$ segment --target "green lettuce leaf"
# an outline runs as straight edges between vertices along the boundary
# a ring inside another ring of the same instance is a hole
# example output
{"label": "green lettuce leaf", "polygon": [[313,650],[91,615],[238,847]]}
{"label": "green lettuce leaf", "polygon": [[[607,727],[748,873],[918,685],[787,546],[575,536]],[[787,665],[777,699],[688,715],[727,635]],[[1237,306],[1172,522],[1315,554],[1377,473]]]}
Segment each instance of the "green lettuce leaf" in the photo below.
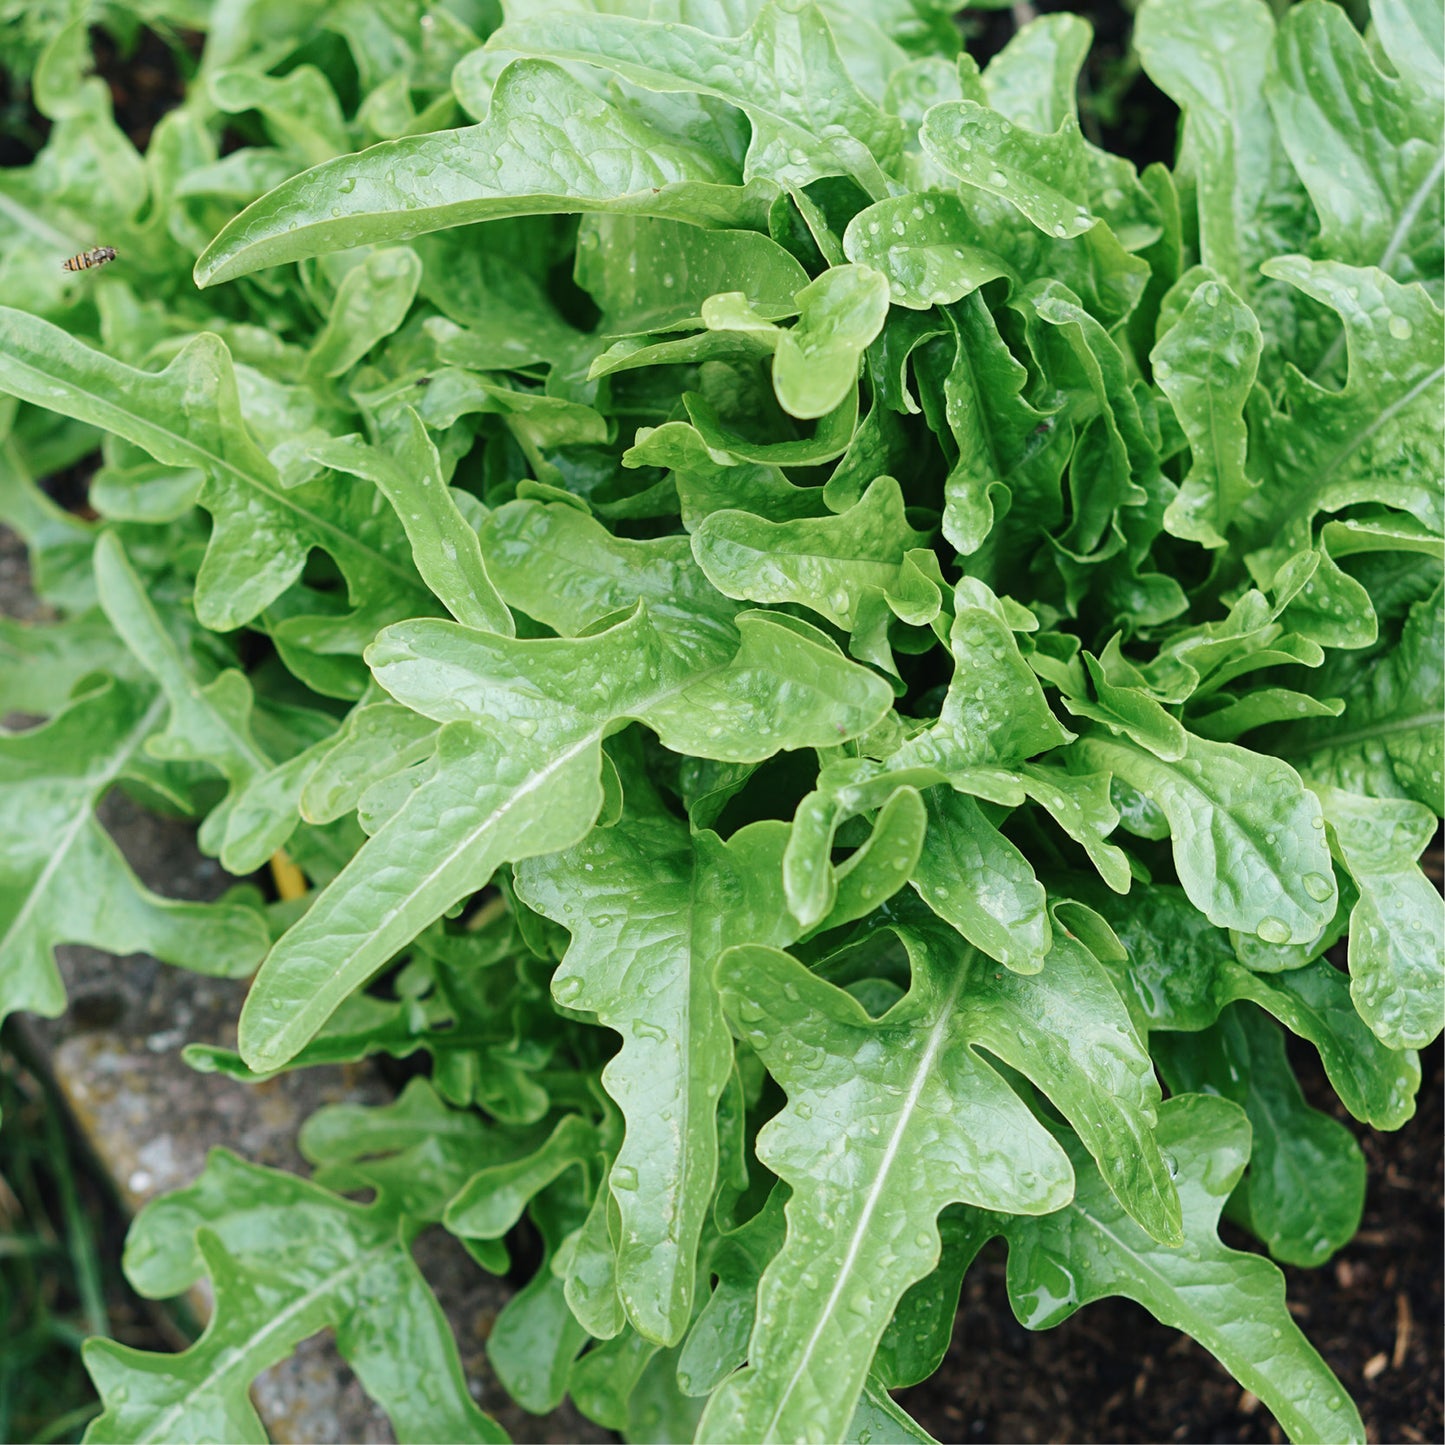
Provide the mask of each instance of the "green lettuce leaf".
{"label": "green lettuce leaf", "polygon": [[1398,75],[1384,73],[1370,56],[1363,38],[1336,4],[1313,3],[1285,12],[1272,52],[1264,89],[1281,140],[1310,195],[1321,224],[1320,244],[1331,260],[1378,267],[1400,282],[1420,281],[1437,287],[1445,253],[1442,246],[1441,178],[1445,174],[1444,115],[1438,90],[1406,80],[1418,49],[1403,42],[1396,27],[1413,19],[1404,0],[1380,0],[1371,7],[1377,18],[1388,17],[1381,37]]}
{"label": "green lettuce leaf", "polygon": [[114,784],[131,775],[145,776],[141,755],[146,742],[158,732],[168,709],[164,698],[136,684],[100,678],[43,726],[20,733],[0,733],[0,761],[6,845],[0,857],[0,1017],[21,1008],[51,1018],[63,1013],[66,998],[53,953],[57,943],[82,943],[121,954],[146,951],[165,961],[217,976],[244,977],[253,969],[267,947],[267,930],[259,911],[239,903],[206,904],[161,898],[141,885],[95,814],[96,806]]}
{"label": "green lettuce leaf", "polygon": [[785,944],[797,933],[780,889],[783,825],[760,822],[724,843],[710,832],[688,833],[650,793],[641,776],[624,779],[628,813],[616,826],[595,831],[577,847],[518,865],[516,889],[525,902],[570,929],[573,941],[551,982],[555,997],[569,1009],[587,1012],[622,1036],[622,1047],[601,1075],[626,1120],[626,1134],[612,1167],[609,1184],[619,1220],[617,1286],[629,1319],[642,1336],[667,1345],[678,1342],[691,1319],[695,1295],[694,1264],[718,1174],[715,1110],[732,1065],[732,1047],[711,971],[721,951],[739,941]]}
{"label": "green lettuce leaf", "polygon": [[1217,1024],[1199,1033],[1159,1035],[1151,1042],[1172,1094],[1207,1093],[1220,1095],[1244,1106],[1252,1130],[1249,1168],[1231,1196],[1227,1209],[1265,1243],[1275,1259],[1300,1266],[1318,1266],[1353,1237],[1363,1211],[1366,1176],[1364,1155],[1348,1129],[1328,1115],[1308,1107],[1286,1057],[1283,1031],[1256,1009],[1241,1004],[1225,1010]]}
{"label": "green lettuce leaf", "polygon": [[198,501],[213,517],[213,536],[197,578],[196,613],[205,626],[226,631],[252,619],[298,579],[312,547],[324,548],[337,560],[355,597],[390,598],[415,608],[421,590],[394,519],[380,513],[363,491],[320,480],[288,490],[249,432],[242,416],[230,354],[219,338],[205,333],[189,343],[161,373],[142,372],[116,361],[34,316],[0,307],[0,389],[113,431],[169,466],[198,466],[207,476]]}
{"label": "green lettuce leaf", "polygon": [[[106,1406],[85,1435],[92,1442],[228,1439],[261,1443],[268,1439],[247,1392],[253,1379],[322,1328],[335,1329],[340,1349],[368,1391],[387,1411],[399,1440],[506,1441],[507,1435],[472,1402],[447,1321],[411,1256],[410,1242],[421,1221],[405,1211],[413,1199],[383,1195],[372,1205],[362,1206],[293,1175],[259,1168],[218,1149],[195,1184],[149,1204],[130,1234],[124,1264],[136,1289],[158,1299],[179,1293],[205,1273],[216,1290],[216,1309],[202,1339],[180,1354],[152,1354],[100,1339],[86,1345],[86,1361]],[[431,1366],[424,1377],[394,1368],[400,1338],[425,1355]],[[388,1301],[383,1315],[374,1308],[378,1297]]]}
{"label": "green lettuce leaf", "polygon": [[446,227],[502,217],[594,209],[737,224],[759,215],[760,189],[743,187],[727,162],[698,145],[663,133],[640,116],[611,106],[560,68],[544,61],[517,61],[499,79],[486,121],[475,127],[386,141],[355,156],[339,157],[287,181],[250,206],[218,235],[196,263],[197,285],[210,285],[262,268],[360,245],[404,240]]}
{"label": "green lettuce leaf", "polygon": [[1285,1305],[1282,1273],[1262,1258],[1225,1247],[1214,1233],[1220,1210],[1249,1159],[1250,1133],[1245,1113],[1229,1101],[1190,1094],[1166,1102],[1160,1110],[1158,1138],[1173,1162],[1185,1214],[1185,1248],[1172,1250],[1155,1243],[1126,1218],[1070,1139],[1061,1140],[1074,1161],[1078,1183],[1073,1201],[1056,1213],[1037,1219],[994,1217],[981,1227],[1009,1240],[1008,1289],[1016,1316],[1029,1328],[1050,1328],[1093,1299],[1116,1293],[1135,1300],[1162,1322],[1183,1330],[1206,1347],[1271,1410],[1292,1441],[1364,1440],[1363,1425],[1342,1386],[1300,1332]]}
{"label": "green lettuce leaf", "polygon": [[900,148],[901,126],[858,91],[840,59],[829,27],[816,5],[786,5],[766,0],[748,31],[734,39],[711,35],[687,25],[612,14],[549,16],[512,21],[491,37],[490,46],[605,67],[636,86],[661,92],[708,96],[739,107],[753,124],[744,175],[748,179],[763,177],[782,186],[803,186],[821,176],[851,175],[874,197],[887,193],[886,175]]}
{"label": "green lettuce leaf", "polygon": [[[844,658],[804,623],[790,628],[754,612],[739,619],[738,630],[706,625],[674,633],[640,605],[627,619],[590,638],[522,641],[431,621],[387,629],[369,653],[378,680],[397,700],[443,724],[436,767],[271,952],[242,1010],[241,1051],[251,1068],[273,1069],[295,1053],[342,1000],[424,927],[489,880],[499,863],[554,852],[584,837],[601,806],[601,740],[624,717],[643,721],[673,749],[723,759],[754,762],[786,747],[818,745],[865,730],[887,709],[887,685]],[[383,876],[391,901],[382,927],[373,922],[375,889]]]}
{"label": "green lettuce leaf", "polygon": [[[759,1155],[793,1190],[786,1208],[787,1238],[762,1275],[746,1368],[725,1380],[710,1399],[699,1429],[699,1439],[839,1436],[864,1386],[872,1356],[903,1292],[936,1264],[940,1247],[937,1216],[954,1199],[1030,1215],[1058,1209],[1072,1194],[1060,1154],[1003,1079],[973,1051],[977,1045],[1028,1075],[1087,1132],[1113,1172],[1112,1186],[1163,1236],[1178,1238],[1179,1220],[1172,1182],[1150,1133],[1159,1092],[1142,1047],[1129,1048],[1121,1003],[1094,957],[1078,943],[1059,943],[1055,968],[1029,979],[993,970],[950,929],[920,920],[900,927],[913,974],[910,992],[876,1021],[852,998],[774,949],[732,949],[717,968],[730,1018],[788,1093],[788,1105],[759,1135]],[[1108,1057],[1115,1081],[1102,1089],[1093,1081]],[[1122,1152],[1112,1140],[1120,1129],[1134,1142]]]}

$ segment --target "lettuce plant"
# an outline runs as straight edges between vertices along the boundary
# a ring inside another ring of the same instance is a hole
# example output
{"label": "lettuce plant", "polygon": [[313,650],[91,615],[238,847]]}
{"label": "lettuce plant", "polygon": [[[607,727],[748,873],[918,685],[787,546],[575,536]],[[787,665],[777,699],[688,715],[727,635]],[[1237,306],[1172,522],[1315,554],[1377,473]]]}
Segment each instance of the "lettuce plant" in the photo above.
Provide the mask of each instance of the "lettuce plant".
{"label": "lettuce plant", "polygon": [[[1439,0],[1375,0],[1365,35],[1332,0],[1144,0],[1134,37],[1145,70],[1183,113],[1176,164],[1143,169],[1085,139],[1074,98],[1090,30],[1067,13],[1037,19],[980,70],[943,0],[655,0],[651,3],[149,1],[131,17],[210,30],[187,96],[138,155],[88,68],[83,13],[56,13],[32,79],[50,139],[31,165],[0,175],[0,515],[24,536],[51,624],[4,627],[3,704],[48,720],[1,736],[0,1010],[62,1011],[54,945],[73,941],[253,980],[233,1050],[193,1044],[191,1063],[246,1079],[380,1053],[417,1062],[394,1105],[328,1108],[305,1125],[306,1181],[217,1152],[199,1180],[140,1214],[126,1256],[137,1289],[165,1297],[209,1274],[218,1303],[203,1338],[175,1357],[93,1342],[87,1360],[106,1404],[90,1440],[263,1439],[249,1380],[325,1326],[404,1440],[495,1440],[409,1247],[423,1227],[451,1230],[483,1270],[505,1271],[524,1216],[543,1255],[489,1337],[498,1377],[527,1410],[575,1404],[632,1441],[927,1439],[888,1394],[939,1367],[968,1263],[997,1234],[1018,1319],[1043,1329],[1102,1295],[1125,1295],[1204,1344],[1297,1441],[1363,1439],[1355,1407],[1287,1312],[1278,1261],[1318,1265],[1358,1226],[1365,1165],[1351,1133],[1304,1102],[1284,1042],[1306,1039],[1349,1113],[1382,1130],[1406,1121],[1442,1010],[1442,902],[1416,864],[1442,813],[1442,104]],[[206,906],[162,899],[138,885],[94,814],[111,786],[199,822],[201,845],[239,879],[288,858],[306,887],[271,903],[250,883]],[[35,480],[99,452],[86,519],[58,508]],[[72,276],[61,259],[98,243],[120,257]],[[1253,1253],[1220,1242],[1221,1212],[1261,1241]]]}

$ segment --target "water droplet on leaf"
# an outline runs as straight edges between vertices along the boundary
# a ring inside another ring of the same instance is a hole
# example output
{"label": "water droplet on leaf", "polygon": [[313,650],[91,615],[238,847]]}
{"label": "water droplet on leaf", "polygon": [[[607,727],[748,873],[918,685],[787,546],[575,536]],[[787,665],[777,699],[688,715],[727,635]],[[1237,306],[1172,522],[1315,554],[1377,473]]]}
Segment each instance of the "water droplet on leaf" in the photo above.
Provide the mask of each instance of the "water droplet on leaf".
{"label": "water droplet on leaf", "polygon": [[1278,945],[1288,942],[1291,932],[1287,924],[1278,918],[1271,916],[1267,916],[1260,920],[1256,930],[1258,937],[1265,942]]}

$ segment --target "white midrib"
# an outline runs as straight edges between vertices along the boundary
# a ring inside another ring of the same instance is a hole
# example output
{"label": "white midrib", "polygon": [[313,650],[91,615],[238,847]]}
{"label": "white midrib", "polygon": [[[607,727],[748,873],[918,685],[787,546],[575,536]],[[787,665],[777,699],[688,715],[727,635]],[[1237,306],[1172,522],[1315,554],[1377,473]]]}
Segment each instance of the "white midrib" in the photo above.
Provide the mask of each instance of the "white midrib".
{"label": "white midrib", "polygon": [[[521,784],[459,840],[402,898],[382,911],[371,938],[382,936],[428,885],[443,874],[516,807],[601,737],[601,725],[550,759],[544,766],[529,774]],[[288,1052],[290,1039],[300,1032],[303,1046],[316,1032],[310,1010],[304,1008],[294,1014],[292,1024],[275,1035],[270,1047],[258,1059],[257,1067],[272,1069],[294,1056],[294,1051]],[[348,954],[310,989],[312,999],[329,999],[331,987],[351,972],[357,954]],[[263,967],[263,975],[276,971],[278,956],[284,963],[283,938]],[[365,855],[365,845],[328,889],[328,894]],[[317,928],[315,909],[297,927],[313,924],[311,931],[324,931],[324,917],[321,928]],[[329,1017],[333,1006],[327,1006],[325,1017]]]}
{"label": "white midrib", "polygon": [[239,1369],[248,1369],[248,1363],[271,1338],[283,1332],[286,1326],[319,1299],[330,1293],[335,1293],[347,1282],[371,1266],[375,1259],[393,1248],[393,1243],[389,1239],[384,1246],[377,1247],[299,1296],[258,1331],[248,1337],[244,1346],[232,1346],[220,1354],[209,1371],[180,1399],[154,1421],[150,1429],[137,1439],[145,1445],[162,1445],[177,1438],[173,1427],[185,1414],[197,1398],[211,1392],[218,1392],[226,1376]]}
{"label": "white midrib", "polygon": [[132,755],[169,705],[163,696],[157,696],[117,750],[104,771],[90,779],[92,786],[77,808],[74,817],[59,836],[49,858],[0,942],[0,962],[5,959],[10,944],[27,922],[56,873],[64,864],[72,847],[83,829],[94,817],[94,801],[119,775]]}
{"label": "white midrib", "polygon": [[[599,743],[607,727],[619,717],[641,717],[654,706],[683,691],[730,664],[731,658],[715,667],[695,672],[618,712],[615,716],[602,719],[540,768],[529,774],[509,795],[471,829],[399,900],[384,910],[371,934],[373,939],[381,935],[408,908],[416,896],[474,846],[506,816],[588,748]],[[303,1045],[315,1032],[310,1010],[304,1008],[293,1014],[291,1024],[275,1035],[270,1047],[257,1057],[260,1067],[275,1068],[294,1055],[284,1052],[294,1034],[304,1033]],[[312,999],[329,998],[329,992],[338,980],[351,973],[356,954],[348,955],[310,989]],[[321,923],[317,925],[318,908],[313,908],[296,928],[324,932],[326,915],[320,913]],[[284,936],[264,966],[258,980],[275,971],[277,958],[286,957],[280,951],[286,940]],[[327,890],[328,896],[365,855],[366,844]]]}
{"label": "white midrib", "polygon": [[1318,496],[1333,475],[1351,454],[1366,442],[1400,411],[1404,409],[1428,388],[1445,376],[1445,365],[1441,365],[1421,379],[1406,392],[1379,412],[1369,426],[1352,436],[1335,453],[1327,465],[1318,472],[1314,483],[1307,494],[1310,499]]}
{"label": "white midrib", "polygon": [[[57,385],[87,396],[100,411],[128,419],[143,429],[160,435],[201,460],[201,464],[215,475],[227,474],[244,487],[259,493],[283,511],[289,511],[322,534],[342,553],[360,554],[367,562],[388,572],[407,583],[412,590],[419,590],[419,580],[403,567],[323,516],[301,505],[279,488],[271,486],[262,478],[244,470],[188,437],[184,437],[151,420],[92,392],[67,379],[56,378],[11,354],[11,363],[38,380],[36,404],[54,411],[53,399],[45,396],[45,389]],[[120,436],[129,435],[124,427],[105,426]]]}
{"label": "white midrib", "polygon": [[[1439,183],[1445,167],[1445,148],[1441,148],[1433,166],[1402,211],[1396,226],[1378,263],[1380,269],[1388,274],[1427,198]],[[1336,336],[1311,375],[1315,379],[1329,372],[1345,345],[1345,333],[1343,328]]]}
{"label": "white midrib", "polygon": [[953,1022],[953,1006],[967,978],[967,969],[959,969],[947,993],[940,999],[937,1019],[931,1028],[873,1180],[867,1192],[833,1286],[798,1357],[798,1361],[762,1433],[764,1439],[776,1438],[778,1423],[807,1368],[847,1286],[864,1245],[873,1215],[889,1182],[889,1176],[935,1062]]}
{"label": "white midrib", "polygon": [[1379,263],[1380,269],[1388,273],[1404,244],[1426,200],[1439,183],[1445,168],[1445,147],[1437,153],[1434,164],[1404,208]]}
{"label": "white midrib", "polygon": [[1316,753],[1327,752],[1399,733],[1415,731],[1428,727],[1439,728],[1439,714],[1421,713],[1382,724],[1358,728],[1347,732],[1326,735],[1307,746],[1294,749],[1286,748],[1279,750],[1282,757],[1307,757]]}

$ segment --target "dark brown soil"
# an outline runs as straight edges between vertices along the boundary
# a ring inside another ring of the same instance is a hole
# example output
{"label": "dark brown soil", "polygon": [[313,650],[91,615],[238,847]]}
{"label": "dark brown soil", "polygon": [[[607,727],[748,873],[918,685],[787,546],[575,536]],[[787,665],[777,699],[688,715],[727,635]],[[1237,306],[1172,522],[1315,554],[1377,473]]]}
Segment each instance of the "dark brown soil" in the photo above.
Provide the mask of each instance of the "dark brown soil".
{"label": "dark brown soil", "polygon": [[184,99],[187,73],[193,71],[204,37],[192,32],[174,32],[168,39],[142,26],[131,46],[121,47],[104,29],[94,29],[91,34],[96,73],[102,76],[110,87],[116,120],[139,150],[145,150],[156,122]]}
{"label": "dark brown soil", "polygon": [[[123,43],[103,27],[93,27],[90,34],[95,70],[109,85],[116,122],[141,152],[145,150],[156,122],[184,99],[188,74],[194,70],[204,36],[188,31],[173,31],[165,36],[143,26]],[[0,167],[27,165],[49,137],[50,122],[36,110],[27,85],[0,66]]]}

